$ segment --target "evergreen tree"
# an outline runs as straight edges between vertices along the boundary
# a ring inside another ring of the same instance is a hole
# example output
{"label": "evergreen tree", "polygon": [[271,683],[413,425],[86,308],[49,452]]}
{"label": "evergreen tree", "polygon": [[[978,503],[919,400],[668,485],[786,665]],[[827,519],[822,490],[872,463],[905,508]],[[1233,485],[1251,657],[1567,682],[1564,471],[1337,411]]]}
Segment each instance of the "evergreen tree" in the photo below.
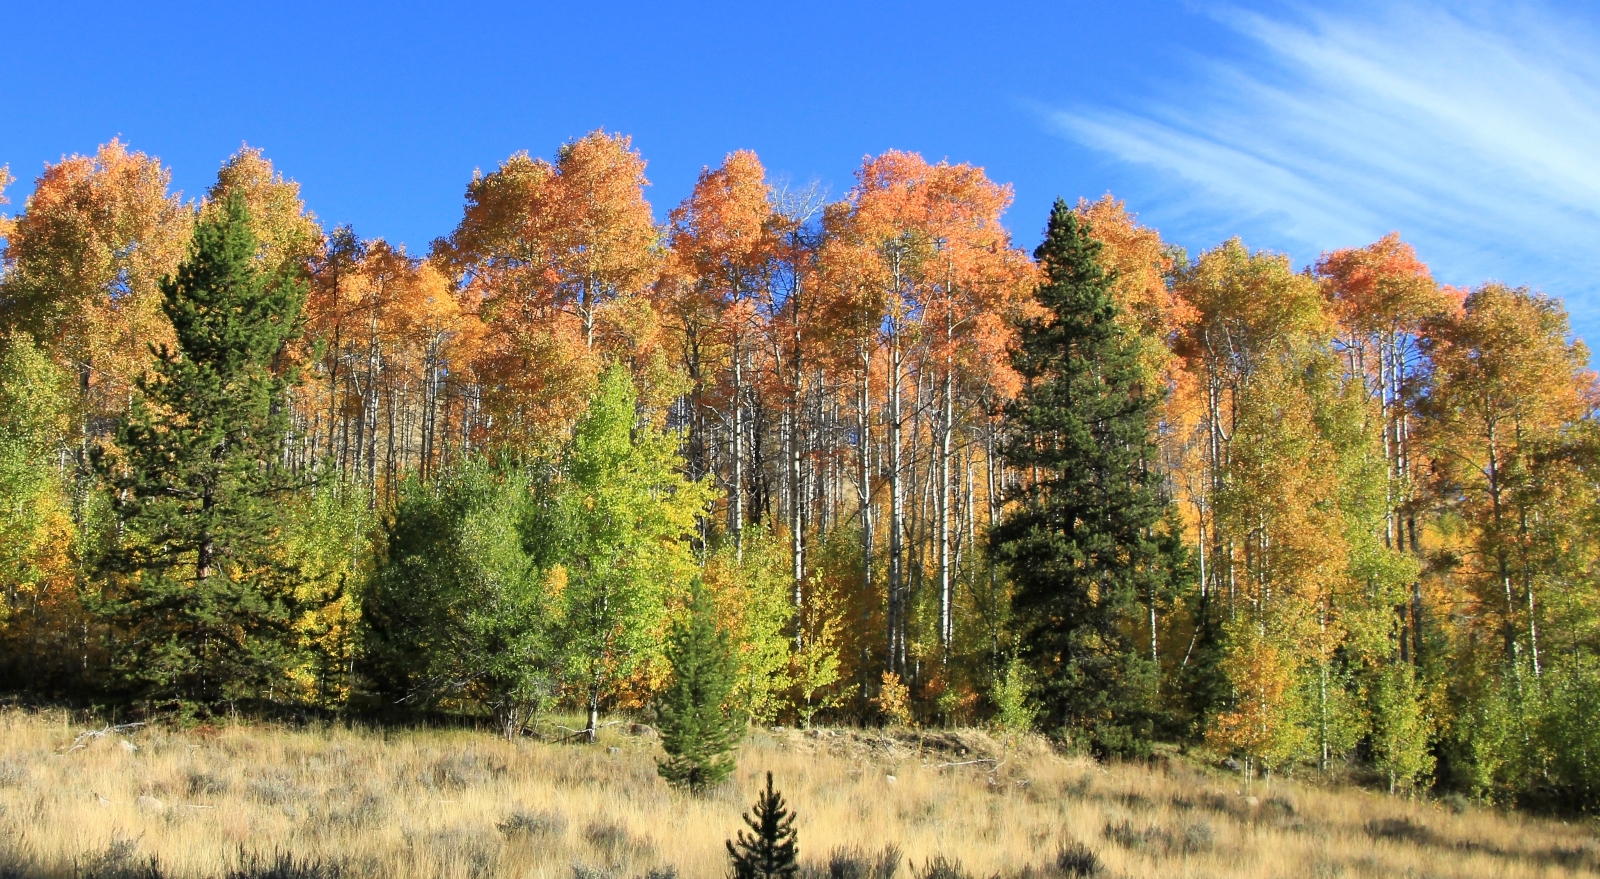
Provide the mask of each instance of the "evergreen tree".
{"label": "evergreen tree", "polygon": [[663,747],[669,757],[657,767],[670,784],[698,791],[724,780],[734,767],[734,750],[744,724],[727,703],[735,683],[736,668],[725,631],[716,624],[712,599],[698,577],[692,584],[688,618],[676,626],[670,638],[667,655],[673,671],[672,681],[660,697],[659,710]]}
{"label": "evergreen tree", "polygon": [[1140,600],[1155,601],[1168,592],[1184,561],[1169,508],[1150,465],[1155,452],[1150,433],[1160,393],[1144,385],[1137,347],[1119,326],[1109,278],[1098,262],[1099,244],[1071,209],[1056,201],[1044,241],[1035,253],[1046,275],[1035,294],[1045,313],[1022,324],[1012,361],[1025,386],[1006,412],[1005,457],[1020,472],[1031,475],[990,540],[996,558],[1009,567],[1015,586],[1014,608],[1050,723],[1087,736],[1096,751],[1125,752],[1141,748],[1153,732],[1154,666],[1134,644]]}
{"label": "evergreen tree", "polygon": [[173,326],[176,347],[160,346],[154,368],[138,382],[132,409],[117,434],[117,453],[95,458],[112,491],[114,510],[125,532],[119,546],[103,558],[103,569],[118,584],[104,608],[112,621],[118,668],[136,696],[154,700],[179,700],[197,708],[242,697],[269,695],[293,642],[294,567],[274,551],[284,512],[278,498],[292,487],[292,477],[280,463],[288,424],[287,381],[279,357],[295,331],[306,290],[297,272],[264,272],[243,197],[234,194],[221,210],[198,222],[189,257],[161,285],[163,310]]}
{"label": "evergreen tree", "polygon": [[766,790],[761,793],[751,813],[742,817],[754,836],[740,829],[736,839],[725,842],[732,862],[733,879],[792,879],[798,874],[798,855],[796,833],[793,826],[795,816],[787,808],[780,793],[774,790],[772,772],[766,774]]}

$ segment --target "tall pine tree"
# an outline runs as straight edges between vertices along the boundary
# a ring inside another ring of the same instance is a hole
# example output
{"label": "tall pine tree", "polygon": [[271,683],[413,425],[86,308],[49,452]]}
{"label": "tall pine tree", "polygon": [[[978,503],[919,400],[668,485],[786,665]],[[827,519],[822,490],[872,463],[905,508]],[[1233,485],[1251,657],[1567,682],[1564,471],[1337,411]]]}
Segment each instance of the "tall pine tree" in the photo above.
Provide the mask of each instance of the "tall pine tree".
{"label": "tall pine tree", "polygon": [[1184,560],[1152,463],[1155,454],[1150,430],[1160,394],[1143,385],[1137,347],[1119,326],[1108,275],[1098,262],[1099,247],[1087,225],[1059,199],[1052,210],[1045,239],[1035,254],[1046,275],[1035,294],[1045,313],[1022,324],[1012,360],[1025,385],[1006,413],[1005,457],[1025,478],[1012,507],[991,536],[995,557],[1009,568],[1015,586],[1014,611],[1023,630],[1025,655],[1036,670],[1047,723],[1086,740],[1096,751],[1125,753],[1141,749],[1153,734],[1157,660],[1140,649],[1135,635],[1155,614],[1141,613],[1141,601],[1152,606],[1168,591]]}
{"label": "tall pine tree", "polygon": [[112,488],[114,509],[124,531],[119,545],[103,561],[116,586],[107,605],[120,671],[134,697],[202,709],[239,698],[269,696],[292,643],[293,567],[273,552],[284,513],[279,497],[291,488],[291,477],[280,464],[288,422],[287,383],[280,363],[285,343],[295,333],[306,288],[298,275],[264,271],[243,196],[234,194],[220,211],[199,221],[188,259],[161,286],[163,308],[174,329],[176,348],[161,345],[153,371],[139,381],[132,410],[117,435],[117,453],[97,458]]}

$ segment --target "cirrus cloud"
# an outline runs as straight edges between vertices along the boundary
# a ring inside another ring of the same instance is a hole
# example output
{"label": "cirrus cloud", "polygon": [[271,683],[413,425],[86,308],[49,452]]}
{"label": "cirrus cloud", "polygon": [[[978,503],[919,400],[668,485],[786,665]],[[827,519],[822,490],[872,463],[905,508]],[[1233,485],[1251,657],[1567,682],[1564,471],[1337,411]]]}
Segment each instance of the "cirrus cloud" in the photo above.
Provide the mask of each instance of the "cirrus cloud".
{"label": "cirrus cloud", "polygon": [[1565,296],[1579,332],[1600,338],[1600,40],[1589,23],[1544,5],[1510,4],[1461,9],[1423,1],[1336,11],[1306,8],[1275,16],[1233,7],[1209,11],[1248,48],[1242,55],[1198,58],[1192,77],[1159,84],[1160,97],[1122,104],[1046,109],[1046,119],[1063,135],[1120,162],[1155,171],[1137,194],[1147,217],[1191,236],[1242,233],[1254,244],[1274,246],[1307,261],[1323,250],[1366,243],[1396,228],[1431,262],[1442,280],[1465,285],[1493,278]]}

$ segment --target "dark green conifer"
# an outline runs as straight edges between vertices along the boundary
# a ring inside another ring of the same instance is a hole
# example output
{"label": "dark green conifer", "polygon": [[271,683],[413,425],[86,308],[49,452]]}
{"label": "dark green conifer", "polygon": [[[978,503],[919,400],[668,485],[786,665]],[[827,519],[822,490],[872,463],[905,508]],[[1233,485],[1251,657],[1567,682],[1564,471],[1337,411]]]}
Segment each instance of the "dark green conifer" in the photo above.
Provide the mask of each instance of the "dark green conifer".
{"label": "dark green conifer", "polygon": [[765,792],[760,793],[752,812],[742,817],[753,834],[740,830],[736,839],[725,843],[731,859],[733,879],[793,879],[798,873],[797,835],[793,825],[796,816],[787,809],[781,794],[774,789],[772,772],[767,772]]}
{"label": "dark green conifer", "polygon": [[660,698],[659,710],[663,747],[669,757],[659,763],[658,771],[671,784],[698,792],[725,779],[734,767],[734,750],[743,730],[743,723],[726,705],[735,680],[735,667],[726,632],[717,626],[711,599],[698,577],[692,584],[688,618],[675,627],[666,652],[673,671],[671,682]]}
{"label": "dark green conifer", "polygon": [[204,708],[224,700],[269,695],[292,641],[290,626],[296,572],[275,548],[284,514],[280,497],[294,486],[281,463],[288,420],[282,351],[295,332],[306,289],[298,274],[268,274],[261,268],[244,198],[236,193],[217,216],[198,223],[188,259],[162,283],[163,308],[174,329],[176,347],[159,346],[155,368],[139,382],[129,417],[117,433],[117,454],[97,456],[97,466],[111,484],[114,508],[123,532],[118,546],[104,557],[103,568],[117,586],[106,605],[121,674],[134,696]]}
{"label": "dark green conifer", "polygon": [[1014,606],[1022,630],[1025,655],[1035,669],[1048,724],[1085,737],[1098,752],[1138,751],[1152,733],[1155,668],[1132,640],[1140,621],[1139,604],[1164,595],[1184,563],[1169,504],[1159,490],[1151,431],[1160,390],[1144,387],[1136,347],[1118,323],[1108,275],[1098,263],[1099,246],[1086,224],[1059,199],[1052,210],[1045,239],[1035,254],[1046,275],[1035,294],[1045,313],[1022,324],[1012,363],[1023,379],[1023,391],[1007,409],[1005,454],[1011,466],[1030,477],[991,539],[996,558],[1009,567],[1016,587]]}

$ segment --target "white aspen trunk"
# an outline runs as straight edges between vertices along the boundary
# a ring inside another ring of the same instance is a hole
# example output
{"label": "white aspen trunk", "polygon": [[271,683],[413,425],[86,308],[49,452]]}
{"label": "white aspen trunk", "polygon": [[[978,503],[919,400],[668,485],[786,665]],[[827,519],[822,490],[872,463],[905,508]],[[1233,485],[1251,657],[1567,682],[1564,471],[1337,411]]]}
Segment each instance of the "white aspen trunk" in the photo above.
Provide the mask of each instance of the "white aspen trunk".
{"label": "white aspen trunk", "polygon": [[795,334],[791,371],[793,385],[789,403],[788,448],[787,459],[789,482],[789,517],[793,603],[796,612],[795,641],[796,651],[803,647],[803,627],[798,622],[803,613],[805,568],[805,502],[808,495],[802,466],[803,379],[800,352],[800,340],[797,326]]}
{"label": "white aspen trunk", "polygon": [[863,594],[871,597],[873,589],[872,566],[874,554],[874,524],[871,496],[870,351],[862,351],[862,363],[857,398],[858,415],[859,513],[861,523],[862,569]]}
{"label": "white aspen trunk", "polygon": [[903,537],[905,522],[904,494],[902,478],[902,439],[901,408],[902,354],[896,326],[891,340],[888,412],[888,475],[890,494],[889,554],[888,580],[890,615],[890,651],[889,670],[903,674],[906,656],[904,590],[904,552]]}
{"label": "white aspen trunk", "polygon": [[731,449],[731,472],[729,489],[728,520],[729,531],[734,543],[736,559],[742,560],[742,529],[744,514],[742,493],[744,481],[743,460],[744,453],[743,392],[742,354],[738,333],[734,336],[732,369],[733,375],[733,401],[730,415]]}
{"label": "white aspen trunk", "polygon": [[940,637],[944,661],[948,662],[953,639],[953,595],[951,561],[951,518],[950,501],[953,488],[951,484],[951,451],[954,415],[952,365],[947,365],[943,390],[943,408],[939,446],[937,514],[938,522],[938,581],[940,609]]}

